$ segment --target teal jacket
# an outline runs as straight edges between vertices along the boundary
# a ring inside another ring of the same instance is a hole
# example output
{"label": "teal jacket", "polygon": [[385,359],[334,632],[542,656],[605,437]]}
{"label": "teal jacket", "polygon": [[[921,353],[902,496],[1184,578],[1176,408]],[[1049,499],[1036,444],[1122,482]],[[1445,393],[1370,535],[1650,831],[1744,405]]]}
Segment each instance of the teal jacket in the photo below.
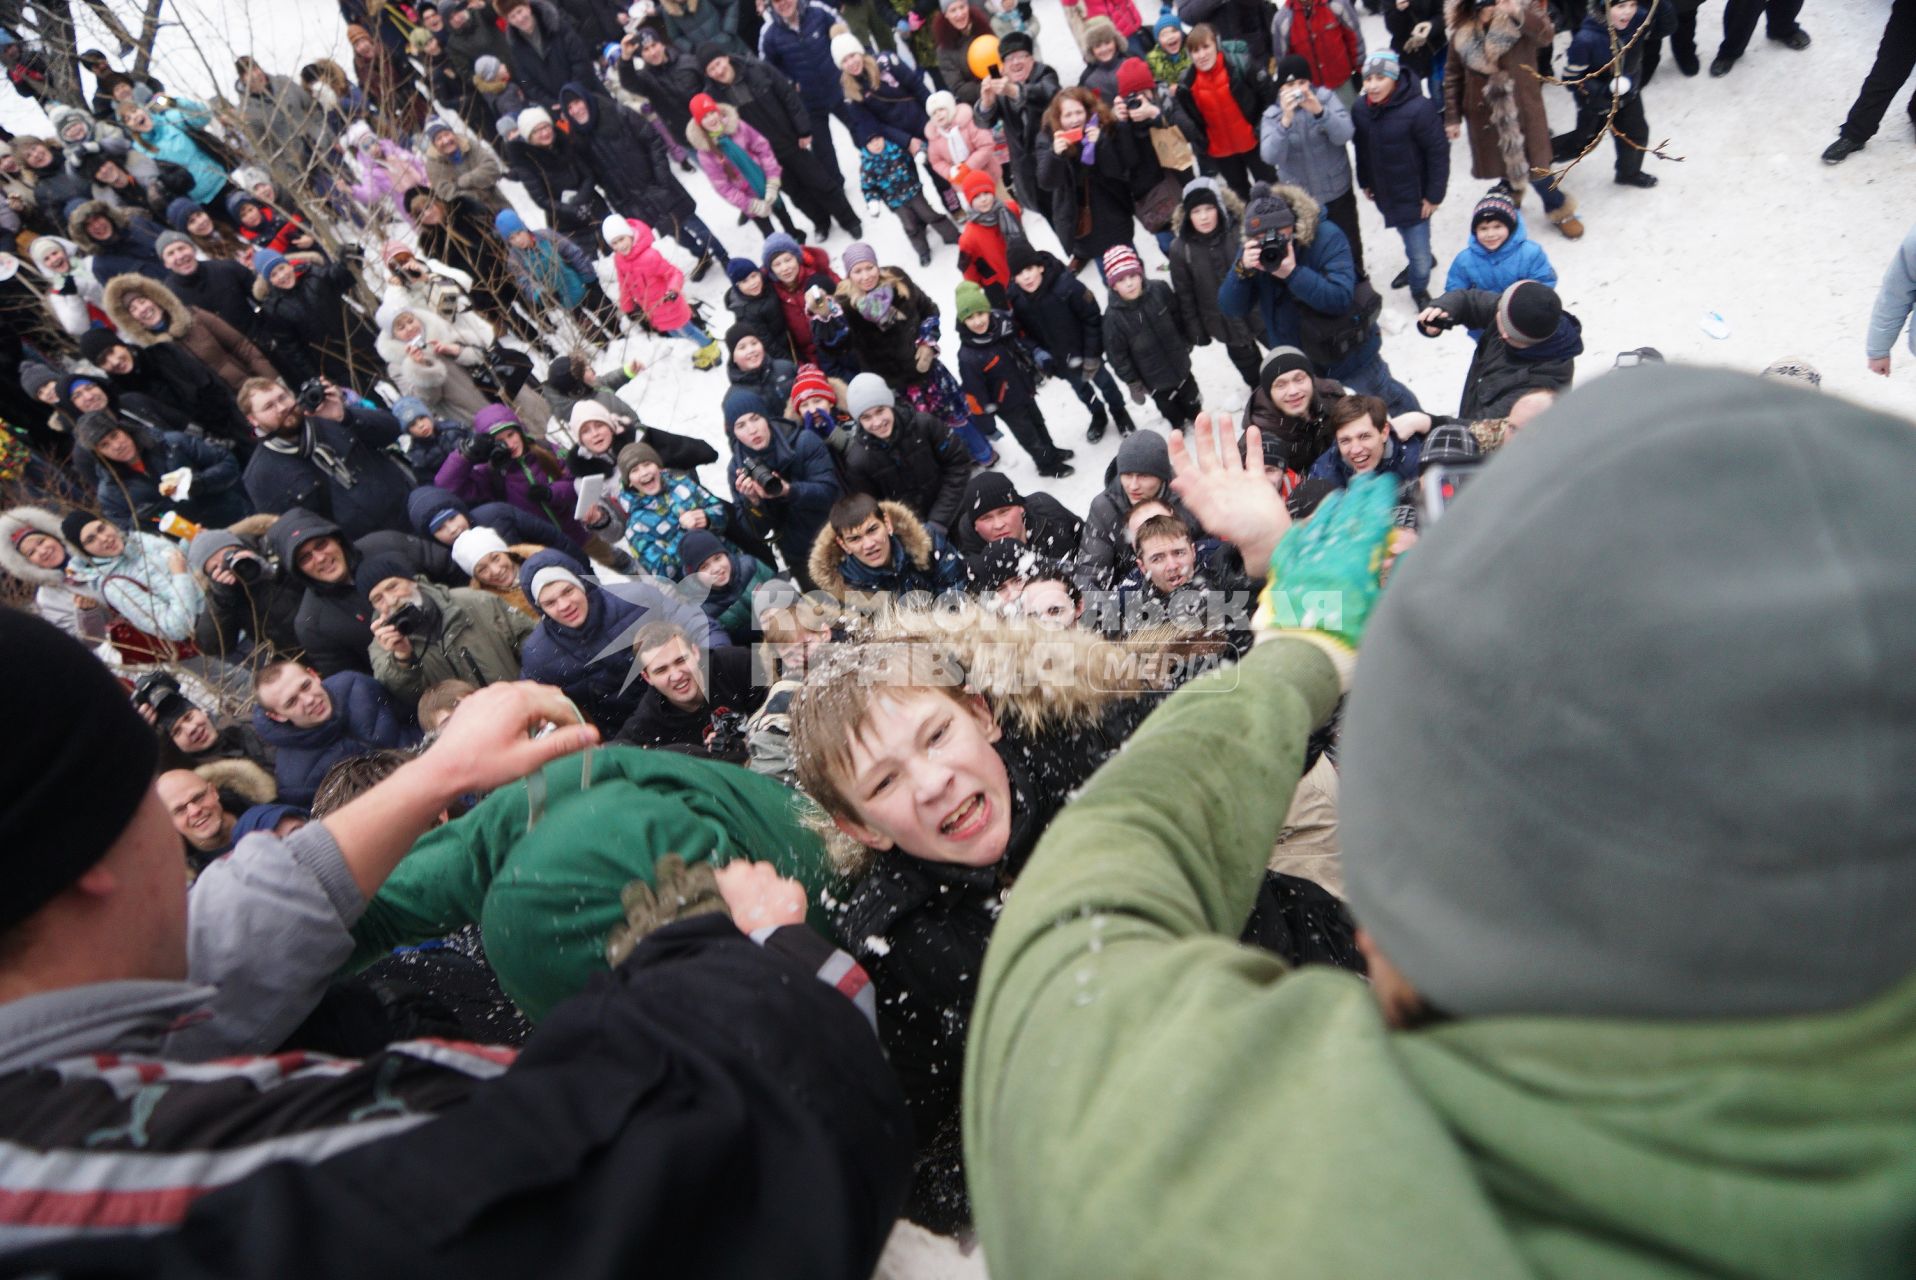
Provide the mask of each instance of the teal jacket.
{"label": "teal jacket", "polygon": [[173,108],[150,113],[155,127],[141,139],[141,145],[159,158],[182,166],[190,172],[194,181],[190,196],[195,203],[212,208],[227,184],[225,168],[194,140],[187,128],[202,129],[211,123],[210,113],[201,104],[185,99],[176,99]]}

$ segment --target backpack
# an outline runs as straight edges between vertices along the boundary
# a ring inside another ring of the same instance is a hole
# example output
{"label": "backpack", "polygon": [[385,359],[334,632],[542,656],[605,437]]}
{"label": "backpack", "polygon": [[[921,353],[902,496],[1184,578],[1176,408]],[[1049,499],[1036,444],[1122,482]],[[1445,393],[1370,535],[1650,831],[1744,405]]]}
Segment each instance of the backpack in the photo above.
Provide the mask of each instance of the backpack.
{"label": "backpack", "polygon": [[1353,303],[1348,313],[1341,315],[1324,314],[1297,301],[1299,316],[1299,348],[1319,369],[1326,369],[1345,359],[1368,339],[1381,312],[1382,299],[1367,278],[1360,277],[1353,291]]}

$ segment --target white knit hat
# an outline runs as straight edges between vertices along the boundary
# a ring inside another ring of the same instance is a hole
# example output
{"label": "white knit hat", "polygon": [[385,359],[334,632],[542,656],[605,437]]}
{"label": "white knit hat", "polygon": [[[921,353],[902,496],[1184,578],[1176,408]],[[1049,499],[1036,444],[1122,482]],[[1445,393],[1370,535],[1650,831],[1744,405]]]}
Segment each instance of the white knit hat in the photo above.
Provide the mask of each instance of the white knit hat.
{"label": "white knit hat", "polygon": [[568,429],[575,437],[585,424],[593,422],[601,422],[616,427],[617,423],[613,414],[593,398],[589,397],[575,403],[570,412],[568,423]]}
{"label": "white knit hat", "polygon": [[614,213],[609,215],[602,221],[601,236],[609,249],[618,237],[637,237],[630,220],[622,215]]}
{"label": "white knit hat", "polygon": [[482,526],[472,526],[456,538],[451,548],[451,556],[456,565],[469,576],[476,573],[477,564],[489,554],[508,551],[508,546],[500,535],[490,528]]}
{"label": "white knit hat", "polygon": [[544,108],[535,106],[526,108],[518,114],[516,123],[521,134],[529,135],[542,124],[548,126],[553,123],[551,115]]}
{"label": "white knit hat", "polygon": [[834,65],[842,67],[843,61],[852,54],[862,54],[866,52],[863,46],[856,37],[847,31],[832,38],[830,45],[830,53]]}

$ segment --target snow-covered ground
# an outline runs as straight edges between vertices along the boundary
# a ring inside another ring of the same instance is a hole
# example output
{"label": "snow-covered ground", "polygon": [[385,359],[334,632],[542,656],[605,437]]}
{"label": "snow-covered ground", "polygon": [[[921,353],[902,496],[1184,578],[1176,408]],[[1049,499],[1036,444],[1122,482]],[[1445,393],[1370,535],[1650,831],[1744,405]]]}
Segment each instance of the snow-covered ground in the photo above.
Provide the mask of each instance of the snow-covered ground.
{"label": "snow-covered ground", "polygon": [[[1826,391],[1905,414],[1916,414],[1916,360],[1900,342],[1887,380],[1866,371],[1862,344],[1865,322],[1884,268],[1916,215],[1916,157],[1900,94],[1876,140],[1841,167],[1819,162],[1872,60],[1891,0],[1821,0],[1806,6],[1802,21],[1815,43],[1796,53],[1758,37],[1729,78],[1683,78],[1668,55],[1645,99],[1652,135],[1683,163],[1649,162],[1662,185],[1648,192],[1614,186],[1608,142],[1564,184],[1579,202],[1588,234],[1578,243],[1565,240],[1526,202],[1532,233],[1557,265],[1564,302],[1583,322],[1582,378],[1601,375],[1619,350],[1654,345],[1672,359],[1757,371],[1780,356],[1805,358],[1821,370]],[[321,55],[350,66],[341,19],[321,0],[263,6],[232,0],[176,0],[159,40],[154,70],[173,88],[191,95],[231,86],[233,53],[250,51],[270,70],[288,72]],[[725,450],[719,405],[727,386],[722,370],[694,372],[688,344],[637,339],[631,351],[656,351],[655,363],[625,393],[649,423],[699,435]],[[1461,332],[1428,341],[1414,333],[1408,293],[1387,290],[1385,354],[1395,373],[1435,410],[1454,409],[1471,353]],[[1047,483],[1007,438],[1003,468],[1022,488],[1044,487],[1081,513],[1094,495],[1117,438],[1092,446],[1083,440],[1084,411],[1067,388],[1054,382],[1041,393],[1055,439],[1077,451],[1075,477]],[[983,1276],[982,1256],[905,1226],[894,1240],[880,1276],[928,1280]],[[954,250],[938,246],[933,268],[920,270],[897,222],[887,214],[865,228],[882,261],[904,266],[948,311],[958,278]],[[1466,145],[1455,144],[1451,188],[1432,229],[1440,276],[1466,236],[1470,207],[1489,184],[1469,177]],[[735,253],[757,254],[759,240],[696,174],[682,176],[704,215]],[[1208,405],[1236,413],[1247,393],[1219,346],[1195,353]],[[1034,0],[1044,25],[1040,51],[1070,84],[1082,65],[1056,0]],[[1363,231],[1372,280],[1383,286],[1405,264],[1400,242],[1366,206]],[[47,130],[36,106],[0,95],[0,122],[17,133]],[[1707,66],[1720,34],[1720,5],[1704,8],[1698,47]],[[720,331],[725,277],[716,270],[690,292],[710,302]],[[1553,125],[1565,131],[1573,115],[1567,91],[1549,91]],[[1380,18],[1365,16],[1365,35],[1374,48],[1389,43]],[[1711,338],[1701,324],[1708,313],[1721,314],[1729,334]],[[1140,230],[1137,245],[1153,269],[1162,262],[1154,243]],[[1048,230],[1035,217],[1026,225],[1040,244],[1055,249]],[[839,124],[839,157],[856,165],[850,137]],[[1141,422],[1163,427],[1154,407],[1133,410]],[[841,231],[826,243],[835,256],[848,242]],[[955,337],[945,354],[955,369]],[[1157,0],[1143,0],[1149,21]]]}

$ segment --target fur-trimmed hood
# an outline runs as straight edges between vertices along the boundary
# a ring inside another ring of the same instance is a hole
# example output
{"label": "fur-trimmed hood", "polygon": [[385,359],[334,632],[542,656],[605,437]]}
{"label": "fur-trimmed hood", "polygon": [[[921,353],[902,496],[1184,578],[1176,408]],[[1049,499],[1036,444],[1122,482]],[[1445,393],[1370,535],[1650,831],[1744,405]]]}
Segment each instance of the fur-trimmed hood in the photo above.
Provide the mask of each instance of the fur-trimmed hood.
{"label": "fur-trimmed hood", "polygon": [[194,765],[193,772],[214,785],[219,791],[229,793],[254,805],[270,803],[278,797],[275,777],[255,762],[242,758],[230,758]]}
{"label": "fur-trimmed hood", "polygon": [[[289,252],[283,256],[286,261],[296,266],[314,267],[325,262],[324,255],[314,251]],[[257,276],[253,282],[252,291],[255,302],[264,302],[272,295],[272,288],[266,276]]]}
{"label": "fur-trimmed hood", "polygon": [[51,536],[65,545],[59,518],[43,508],[31,506],[17,506],[0,514],[0,569],[19,580],[37,586],[67,586],[63,572],[58,569],[46,569],[32,563],[14,546],[13,538],[24,526]]}
{"label": "fur-trimmed hood", "polygon": [[1092,62],[1092,51],[1096,44],[1107,41],[1118,45],[1118,58],[1120,62],[1129,55],[1126,39],[1119,32],[1110,17],[1096,16],[1085,21],[1081,30],[1080,53],[1088,66],[1097,65]]}
{"label": "fur-trimmed hood", "polygon": [[[1313,242],[1322,214],[1321,206],[1307,190],[1299,186],[1283,183],[1269,185],[1270,193],[1284,200],[1292,210],[1295,220],[1293,236],[1297,243],[1307,246]],[[1250,195],[1250,202],[1254,202],[1260,193],[1254,185]]]}
{"label": "fur-trimmed hood", "polygon": [[[137,347],[146,347],[165,341],[182,339],[193,327],[195,319],[190,308],[164,284],[136,274],[116,276],[106,284],[103,304],[106,314],[125,342]],[[163,331],[153,332],[137,322],[130,313],[129,304],[134,297],[146,297],[159,306],[168,318]]]}
{"label": "fur-trimmed hood", "polygon": [[[851,589],[845,580],[842,569],[846,554],[839,544],[834,530],[828,521],[820,529],[808,559],[809,570],[818,587],[842,601]],[[878,505],[880,514],[890,517],[894,535],[902,545],[910,562],[923,572],[930,569],[934,552],[932,536],[922,521],[905,505],[892,501],[880,501]]]}
{"label": "fur-trimmed hood", "polygon": [[[1208,183],[1217,197],[1223,212],[1222,231],[1228,240],[1242,224],[1244,201],[1222,183]],[[1174,235],[1181,233],[1186,217],[1186,206],[1181,199],[1173,211],[1170,229]]]}
{"label": "fur-trimmed hood", "polygon": [[[685,132],[686,142],[697,152],[709,152],[716,147],[712,137],[696,118],[688,121]],[[721,103],[717,110],[723,122],[723,131],[727,134],[736,134],[742,122],[736,107]]]}
{"label": "fur-trimmed hood", "polygon": [[126,211],[100,200],[89,200],[75,207],[68,217],[67,222],[68,237],[82,252],[90,255],[98,253],[109,247],[94,239],[86,233],[85,224],[95,216],[104,215],[110,219],[119,233],[124,233],[130,224],[131,215]]}

